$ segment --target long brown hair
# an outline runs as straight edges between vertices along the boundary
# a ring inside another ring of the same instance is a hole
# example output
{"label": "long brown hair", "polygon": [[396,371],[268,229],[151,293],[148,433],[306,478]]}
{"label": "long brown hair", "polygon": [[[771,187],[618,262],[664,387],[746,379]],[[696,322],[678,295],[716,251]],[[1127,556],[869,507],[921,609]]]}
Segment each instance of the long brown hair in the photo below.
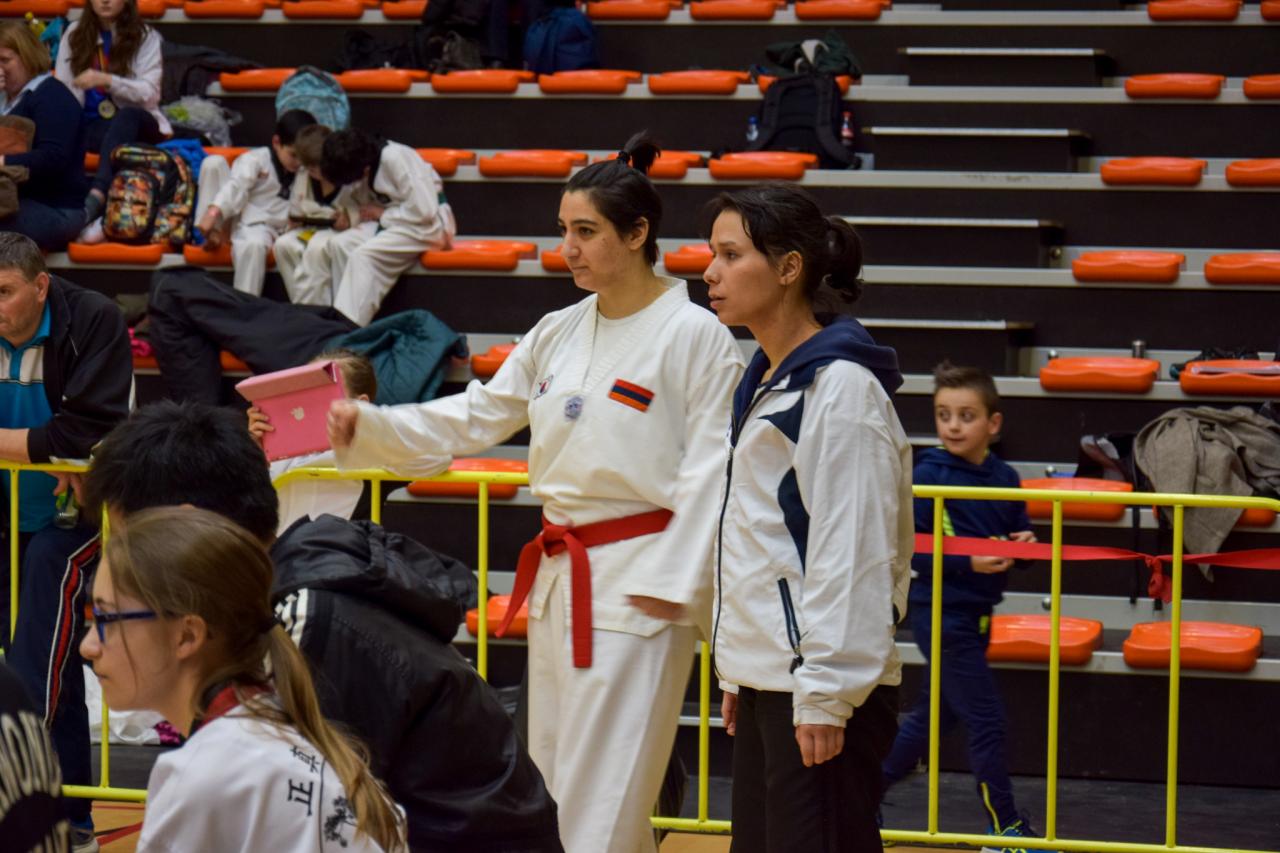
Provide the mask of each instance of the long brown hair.
{"label": "long brown hair", "polygon": [[[132,64],[149,28],[143,23],[137,5],[137,0],[125,0],[121,13],[114,23],[112,42],[106,70],[112,74],[127,77],[132,76]],[[91,67],[98,48],[99,33],[105,28],[93,8],[92,0],[86,0],[77,25],[68,37],[71,50],[71,67],[73,74],[77,75]]]}
{"label": "long brown hair", "polygon": [[[126,528],[110,535],[105,544],[105,555],[115,589],[140,600],[161,616],[199,615],[208,627],[208,671],[192,700],[195,720],[200,720],[205,710],[202,704],[217,686],[231,682],[248,714],[274,724],[292,726],[325,757],[342,783],[357,815],[357,830],[389,851],[404,849],[404,821],[380,782],[370,773],[364,748],[334,728],[322,715],[306,661],[275,617],[269,600],[273,566],[264,546],[243,528],[215,513],[192,507],[161,507],[130,514]],[[274,689],[279,705],[263,694],[242,690],[254,686]]]}

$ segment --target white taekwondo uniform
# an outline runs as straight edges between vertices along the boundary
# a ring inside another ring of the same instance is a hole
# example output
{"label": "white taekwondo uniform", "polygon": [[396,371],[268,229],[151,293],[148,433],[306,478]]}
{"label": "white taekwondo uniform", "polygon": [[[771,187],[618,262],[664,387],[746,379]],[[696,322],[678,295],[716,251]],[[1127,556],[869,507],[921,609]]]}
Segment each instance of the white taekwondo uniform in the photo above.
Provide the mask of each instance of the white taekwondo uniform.
{"label": "white taekwondo uniform", "polygon": [[[341,232],[332,228],[304,225],[290,230],[276,238],[274,249],[276,264],[291,302],[295,304],[333,305],[332,263],[328,244]],[[361,229],[368,238],[377,232],[377,222],[359,222],[359,205],[375,200],[364,183],[338,188],[327,203],[317,195],[316,182],[301,171],[294,183],[289,204],[289,215],[293,218],[335,218],[339,212],[345,213],[350,228]]]}
{"label": "white taekwondo uniform", "polygon": [[[596,295],[544,317],[521,341],[488,385],[473,381],[463,393],[423,404],[379,408],[361,402],[354,443],[338,455],[340,466],[384,466],[419,475],[436,472],[449,460],[439,454],[474,454],[530,426],[529,470],[532,493],[543,501],[546,522],[577,527],[667,509],[675,513],[664,531],[589,548],[593,661],[588,669],[573,666],[570,555],[542,556],[529,601],[529,749],[559,807],[561,836],[568,853],[631,853],[655,850],[649,822],[673,742],[698,626],[705,630],[709,615],[710,555],[719,482],[723,470],[730,395],[743,367],[739,347],[711,313],[690,303],[685,282],[667,278],[667,291],[645,309],[619,321],[598,316]],[[691,617],[678,625],[651,618],[628,602],[634,594],[685,604]]]}
{"label": "white taekwondo uniform", "polygon": [[416,263],[426,249],[447,248],[456,233],[456,222],[451,208],[444,198],[442,181],[434,169],[412,148],[389,140],[381,150],[379,162],[367,180],[356,183],[355,191],[363,184],[385,209],[373,235],[362,229],[353,229],[335,235],[329,242],[335,308],[360,326],[365,326],[372,320],[383,300],[401,274]]}
{"label": "white taekwondo uniform", "polygon": [[321,753],[292,728],[278,726],[247,716],[241,705],[201,726],[182,747],[159,756],[149,778],[147,807],[136,850],[140,853],[177,853],[181,851],[272,851],[276,853],[372,853],[383,849],[369,838],[355,835],[355,816],[339,779]]}
{"label": "white taekwondo uniform", "polygon": [[[275,239],[288,228],[289,189],[281,183],[282,168],[278,168],[271,147],[252,148],[240,155],[230,167],[221,155],[209,155],[202,161],[199,180],[199,197],[196,214],[198,222],[210,205],[218,207],[225,222],[232,223],[230,233],[235,289],[261,296],[268,257]],[[287,183],[297,176],[288,176]]]}

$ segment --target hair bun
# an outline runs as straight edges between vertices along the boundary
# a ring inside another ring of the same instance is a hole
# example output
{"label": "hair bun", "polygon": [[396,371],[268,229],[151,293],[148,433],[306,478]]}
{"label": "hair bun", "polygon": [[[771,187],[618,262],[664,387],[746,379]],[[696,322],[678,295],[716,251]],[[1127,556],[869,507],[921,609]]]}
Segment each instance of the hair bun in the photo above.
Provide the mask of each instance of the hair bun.
{"label": "hair bun", "polygon": [[617,158],[643,174],[647,175],[649,170],[661,151],[660,146],[643,130],[631,136],[619,152]]}

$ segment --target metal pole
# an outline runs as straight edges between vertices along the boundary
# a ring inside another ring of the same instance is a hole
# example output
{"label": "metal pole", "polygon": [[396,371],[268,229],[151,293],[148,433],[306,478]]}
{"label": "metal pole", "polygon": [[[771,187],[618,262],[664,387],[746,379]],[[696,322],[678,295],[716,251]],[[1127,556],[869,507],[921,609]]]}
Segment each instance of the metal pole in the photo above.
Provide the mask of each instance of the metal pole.
{"label": "metal pole", "polygon": [[1059,719],[1061,587],[1063,523],[1063,504],[1061,500],[1055,500],[1052,505],[1051,602],[1051,637],[1049,669],[1048,716],[1048,750],[1047,761],[1045,839],[1053,839],[1056,835],[1056,808],[1057,804]]}
{"label": "metal pole", "polygon": [[711,654],[709,644],[705,641],[700,644],[700,705],[699,740],[698,823],[705,823],[709,817],[709,744],[710,712]]}
{"label": "metal pole", "polygon": [[1166,811],[1166,846],[1176,847],[1179,707],[1181,619],[1183,562],[1184,507],[1180,504],[1173,507],[1172,596],[1170,619],[1170,663]]}
{"label": "metal pole", "polygon": [[930,694],[929,717],[928,802],[927,832],[934,835],[938,832],[939,802],[940,720],[940,680],[943,583],[943,530],[944,502],[942,498],[934,498],[933,510],[932,598],[929,673]]}
{"label": "metal pole", "polygon": [[487,616],[488,596],[489,542],[489,484],[481,481],[478,485],[478,606],[477,669],[481,677],[487,680],[488,648],[488,621]]}

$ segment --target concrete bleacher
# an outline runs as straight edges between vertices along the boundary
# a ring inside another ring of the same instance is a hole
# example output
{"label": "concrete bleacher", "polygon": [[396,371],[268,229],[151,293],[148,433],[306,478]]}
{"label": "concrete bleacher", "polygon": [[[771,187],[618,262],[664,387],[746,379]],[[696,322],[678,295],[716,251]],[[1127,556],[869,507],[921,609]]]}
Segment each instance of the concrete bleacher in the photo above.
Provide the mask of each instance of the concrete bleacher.
{"label": "concrete bleacher", "polygon": [[[1234,21],[1189,25],[1152,22],[1146,7],[1102,0],[944,0],[940,5],[898,2],[875,21],[833,25],[863,60],[864,75],[846,94],[867,166],[857,171],[808,170],[801,181],[831,211],[852,218],[867,242],[866,289],[857,309],[877,338],[898,348],[907,378],[896,405],[915,445],[932,445],[931,365],[945,356],[990,369],[1006,402],[1007,432],[999,451],[1027,477],[1073,470],[1080,434],[1137,429],[1171,406],[1255,404],[1260,400],[1187,395],[1166,368],[1208,345],[1254,348],[1269,356],[1277,347],[1276,284],[1211,284],[1201,271],[1210,256],[1225,252],[1276,250],[1280,187],[1235,187],[1224,177],[1228,162],[1280,155],[1280,101],[1246,97],[1242,78],[1280,70],[1274,47],[1280,28],[1248,2]],[[642,80],[619,95],[549,95],[528,81],[509,94],[444,94],[419,81],[402,94],[352,94],[354,122],[411,144],[470,148],[482,156],[501,149],[556,147],[607,155],[634,130],[647,126],[669,147],[709,153],[742,144],[742,130],[762,99],[757,86],[744,84],[729,96],[653,95]],[[1165,687],[1160,671],[1125,666],[1119,644],[1133,623],[1168,617],[1135,588],[1135,569],[1127,563],[1071,564],[1063,573],[1064,613],[1103,620],[1104,644],[1085,668],[1063,671],[1063,773],[1088,777],[1162,779]],[[1276,785],[1273,758],[1280,746],[1270,710],[1280,697],[1280,573],[1218,569],[1213,581],[1189,567],[1185,617],[1260,625],[1266,635],[1262,659],[1251,673],[1185,673],[1181,779],[1210,784]],[[579,298],[570,280],[533,259],[508,272],[411,269],[387,299],[382,312],[427,307],[471,340],[473,353],[515,338],[544,313]],[[742,69],[760,60],[766,43],[820,36],[832,23],[800,21],[787,6],[767,22],[702,22],[678,7],[662,22],[597,21],[605,64],[650,73],[694,67]],[[345,30],[357,25],[388,41],[406,38],[411,26],[370,8],[358,20],[298,21],[269,8],[258,21],[195,20],[174,7],[155,20],[167,40],[220,47],[268,65],[328,64],[340,53]],[[540,251],[556,246],[552,232],[562,179],[488,177],[466,163],[444,182],[464,234],[533,240]],[[1161,362],[1160,378],[1148,394],[1051,393],[1035,377],[1049,355],[1126,354],[1136,338]],[[475,552],[474,501],[456,498],[416,498],[391,488],[383,516],[388,526],[469,561]],[[1044,670],[1035,664],[1000,664],[1017,773],[1043,774]],[[1187,262],[1173,283],[1081,282],[1072,275],[1071,261],[1086,251],[1118,247],[1183,251]],[[665,205],[663,251],[701,239],[701,207],[717,192],[735,186],[696,166],[683,179],[659,182]],[[1108,186],[1099,173],[1108,160],[1145,154],[1204,158],[1208,169],[1196,186]],[[513,501],[494,503],[493,591],[505,592],[518,548],[538,525],[538,503],[523,489]],[[1126,78],[1189,69],[1227,76],[1217,98],[1136,100],[1124,91]],[[113,294],[145,291],[152,268],[75,265],[60,254],[50,263],[71,279]],[[209,91],[246,117],[234,132],[240,146],[265,143],[274,116],[271,93],[226,93],[216,86]],[[1045,563],[1013,575],[1003,613],[1040,613],[1050,583]],[[1135,547],[1129,515],[1117,522],[1068,521],[1068,542]],[[522,644],[503,640],[492,656],[496,681],[510,683],[522,666]],[[1168,553],[1168,539],[1147,509],[1138,511],[1139,551]],[[1234,532],[1223,549],[1275,546],[1280,526]],[[908,668],[907,696],[919,681],[921,658],[905,631],[898,642]],[[161,393],[154,373],[139,378],[141,400]],[[446,391],[474,377],[459,364],[448,375]],[[527,433],[494,452],[521,458]],[[963,751],[948,743],[944,766],[964,767]],[[723,773],[728,744],[717,733],[712,752]],[[1233,709],[1232,731],[1214,725],[1226,705]],[[279,278],[270,274],[266,295],[283,299]],[[705,304],[705,285],[690,275],[693,298]]]}

